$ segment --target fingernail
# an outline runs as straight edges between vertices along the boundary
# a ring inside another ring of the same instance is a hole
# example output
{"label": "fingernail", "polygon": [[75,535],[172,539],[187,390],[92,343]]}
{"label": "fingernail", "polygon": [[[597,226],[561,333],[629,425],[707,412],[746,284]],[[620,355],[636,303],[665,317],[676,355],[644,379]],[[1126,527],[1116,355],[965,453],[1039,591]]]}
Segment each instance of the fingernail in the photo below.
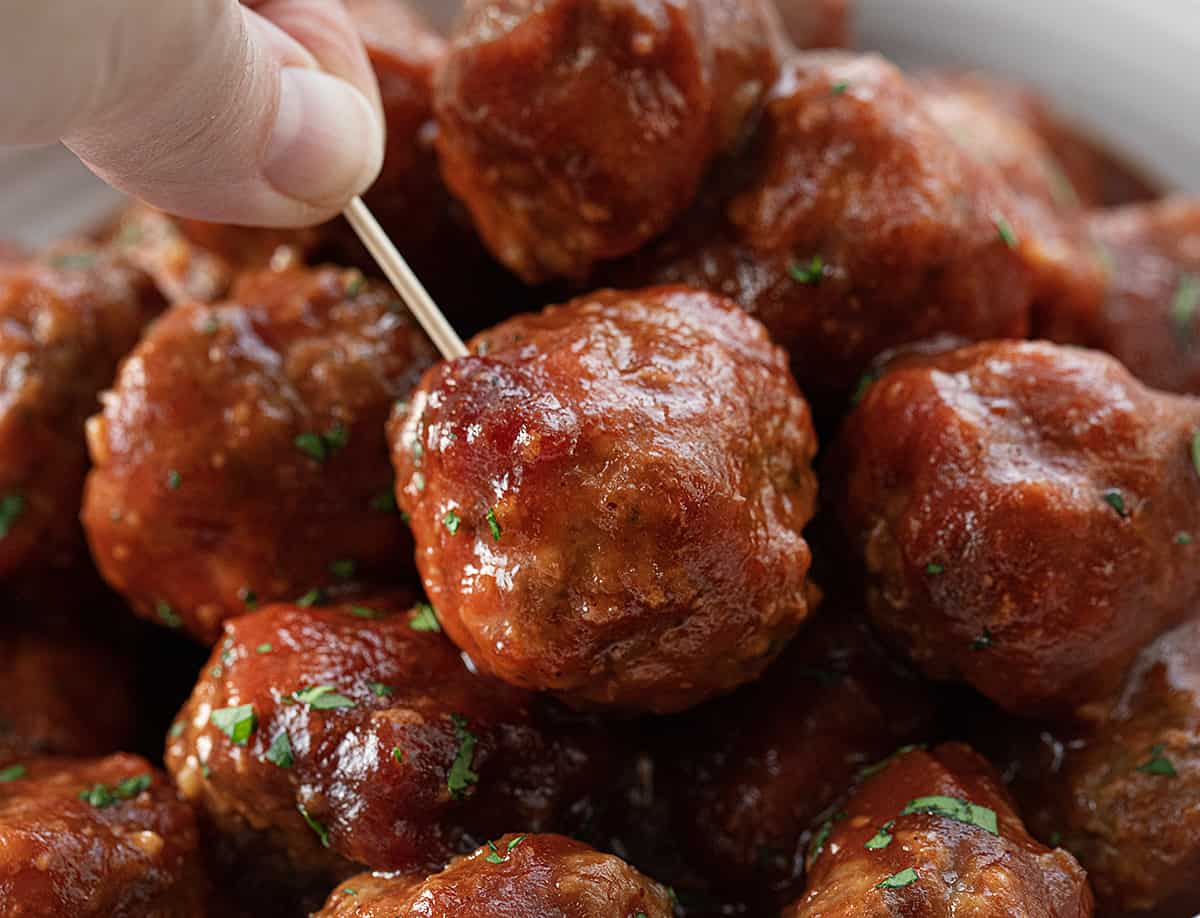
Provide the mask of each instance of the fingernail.
{"label": "fingernail", "polygon": [[267,147],[263,175],[275,189],[286,196],[323,208],[340,205],[367,189],[377,176],[382,165],[383,147],[383,128],[377,115],[363,94],[343,80],[318,71],[299,68],[286,68],[282,71],[278,115]]}

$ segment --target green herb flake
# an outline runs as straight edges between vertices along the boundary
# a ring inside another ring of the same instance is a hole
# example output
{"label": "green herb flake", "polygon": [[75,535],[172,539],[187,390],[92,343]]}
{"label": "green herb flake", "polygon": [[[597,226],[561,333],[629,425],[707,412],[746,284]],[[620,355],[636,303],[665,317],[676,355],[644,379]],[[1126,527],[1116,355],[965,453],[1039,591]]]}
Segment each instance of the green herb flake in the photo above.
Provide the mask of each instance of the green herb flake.
{"label": "green herb flake", "polygon": [[236,706],[223,708],[212,711],[210,719],[214,726],[226,734],[235,745],[245,745],[257,726],[257,718],[252,703]]}
{"label": "green herb flake", "polygon": [[399,764],[404,764],[404,751],[398,746],[394,746],[391,751],[391,758]]}
{"label": "green herb flake", "polygon": [[258,598],[256,592],[248,587],[241,587],[238,592],[239,597],[248,610],[252,611],[256,609],[258,604]]}
{"label": "green herb flake", "polygon": [[329,564],[329,571],[335,577],[342,580],[350,579],[354,576],[356,569],[356,562],[351,559],[343,559],[334,561]]}
{"label": "green herb flake", "polygon": [[394,492],[389,490],[379,492],[371,497],[369,503],[369,509],[374,512],[385,513],[396,513],[398,510]]}
{"label": "green herb flake", "polygon": [[456,535],[461,523],[461,519],[455,509],[452,508],[446,512],[443,518],[443,524],[452,536]]}
{"label": "green herb flake", "polygon": [[357,896],[357,891],[353,888],[349,887],[345,887],[341,890],[343,895],[352,896]]}
{"label": "green herb flake", "polygon": [[27,769],[25,765],[21,764],[15,764],[0,770],[0,783],[8,783],[27,776]]}
{"label": "green herb flake", "polygon": [[490,850],[489,854],[484,858],[488,863],[499,864],[507,861],[512,851],[525,840],[526,835],[520,835],[511,840],[507,845],[504,856],[501,856],[494,842],[490,841],[486,844]]}
{"label": "green herb flake", "polygon": [[890,876],[876,885],[875,889],[899,889],[904,888],[914,883],[919,879],[919,875],[915,869],[911,867]]}
{"label": "green herb flake", "polygon": [[309,827],[317,836],[323,848],[330,848],[330,839],[329,832],[323,824],[310,815],[304,805],[297,803],[297,809]]}
{"label": "green herb flake", "polygon": [[182,721],[177,721],[170,726],[168,733],[168,737],[172,739],[176,739],[180,737],[186,728],[186,724]]}
{"label": "green herb flake", "polygon": [[1189,532],[1181,531],[1174,536],[1174,544],[1184,546],[1193,544],[1193,537]]}
{"label": "green herb flake", "polygon": [[169,470],[167,477],[167,487],[172,490],[177,490],[180,488],[182,481],[182,475],[176,470]]}
{"label": "green herb flake", "polygon": [[1128,518],[1129,514],[1123,493],[1118,489],[1113,488],[1106,491],[1102,494],[1102,499],[1122,518]]}
{"label": "green herb flake", "polygon": [[1191,342],[1195,318],[1200,305],[1200,275],[1187,273],[1181,278],[1172,303],[1171,314],[1172,322],[1180,342],[1185,345]]}
{"label": "green herb flake", "polygon": [[325,433],[306,432],[296,436],[293,442],[296,448],[319,463],[323,463],[334,454],[346,446],[348,439],[348,432],[342,424],[336,424]]}
{"label": "green herb flake", "polygon": [[1200,476],[1200,428],[1193,434],[1190,451],[1193,466],[1198,476]]}
{"label": "green herb flake", "polygon": [[936,563],[928,563],[925,569],[926,574],[933,576],[938,576],[944,573],[945,569],[944,565]]}
{"label": "green herb flake", "polygon": [[259,645],[255,648],[255,652],[259,654],[266,654],[272,652],[274,646],[270,643],[266,642]]}
{"label": "green herb flake", "polygon": [[438,632],[442,630],[434,608],[429,603],[419,602],[412,610],[409,625],[412,630],[422,632]]}
{"label": "green herb flake", "polygon": [[977,651],[985,650],[993,646],[994,641],[994,637],[989,628],[985,627],[980,635],[973,640],[971,646],[972,650]]}
{"label": "green herb flake", "polygon": [[164,600],[158,600],[155,605],[155,611],[161,621],[167,626],[171,628],[179,628],[182,624],[182,618],[173,608],[170,604]]}
{"label": "green herb flake", "polygon": [[901,816],[917,814],[932,814],[953,820],[961,823],[978,827],[994,835],[999,835],[996,811],[956,797],[938,795],[916,798],[910,801],[901,812]]}
{"label": "green herb flake", "polygon": [[879,378],[877,373],[873,372],[866,372],[858,381],[851,399],[851,406],[857,406],[863,400],[871,387]]}
{"label": "green herb flake", "polygon": [[998,213],[992,218],[1000,238],[1009,249],[1014,250],[1018,248],[1019,242],[1016,234],[1012,226],[1004,215]]}
{"label": "green herb flake", "polygon": [[894,827],[894,821],[888,821],[878,830],[874,836],[865,843],[865,848],[869,850],[881,850],[889,846],[893,840],[893,837],[890,830]]}
{"label": "green herb flake", "polygon": [[1137,771],[1145,774],[1172,778],[1177,777],[1177,772],[1171,760],[1164,755],[1165,746],[1157,744],[1151,748],[1148,760],[1137,767]]}
{"label": "green herb flake", "polygon": [[327,597],[324,591],[319,588],[314,588],[306,593],[296,601],[296,605],[305,608],[316,607],[323,606],[327,601]]}
{"label": "green herb flake", "polygon": [[135,798],[151,786],[152,780],[150,774],[142,774],[124,779],[116,784],[111,786],[98,783],[89,788],[82,789],[78,798],[97,808],[104,808],[114,805],[119,802],[131,800]]}
{"label": "green herb flake", "polygon": [[478,782],[478,774],[471,770],[477,739],[467,728],[468,722],[463,716],[451,713],[450,717],[454,730],[455,738],[459,745],[458,749],[447,776],[447,785],[452,799],[463,799],[471,787]]}
{"label": "green herb flake", "polygon": [[378,697],[386,697],[394,694],[394,690],[392,687],[380,682],[371,682],[369,685],[373,694]]}
{"label": "green herb flake", "polygon": [[[502,531],[495,514],[494,508],[489,508],[486,514],[486,519],[493,538],[495,542],[500,543]],[[1200,433],[1197,438],[1200,439]]]}
{"label": "green herb flake", "polygon": [[821,255],[814,255],[807,265],[796,261],[789,265],[787,270],[790,277],[797,282],[804,285],[813,286],[819,285],[825,274],[825,264]]}
{"label": "green herb flake", "polygon": [[289,736],[286,731],[281,731],[273,740],[265,755],[267,761],[283,769],[290,769],[295,764]]}
{"label": "green herb flake", "polygon": [[332,685],[320,685],[293,692],[291,697],[297,702],[304,704],[316,710],[330,710],[356,707],[357,703],[351,699],[337,693]]}
{"label": "green herb flake", "polygon": [[357,617],[372,620],[383,618],[383,614],[371,608],[359,605],[351,605],[350,610],[351,614]]}
{"label": "green herb flake", "polygon": [[820,826],[811,840],[805,860],[806,869],[810,870],[822,853],[832,833],[835,824],[846,816],[846,812],[838,811],[824,821]]}
{"label": "green herb flake", "polygon": [[207,336],[213,336],[219,331],[220,327],[219,320],[215,315],[210,313],[206,317],[201,327],[201,332]]}
{"label": "green herb flake", "polygon": [[912,752],[925,749],[925,744],[911,744],[900,747],[889,756],[871,765],[865,766],[858,773],[857,778],[860,782],[883,771],[896,760]]}
{"label": "green herb flake", "polygon": [[0,539],[7,538],[13,526],[23,514],[26,506],[25,497],[19,493],[10,493],[0,499]]}
{"label": "green herb flake", "polygon": [[850,84],[848,80],[840,80],[831,85],[830,92],[835,95],[840,95],[846,92]]}
{"label": "green herb flake", "polygon": [[365,283],[365,278],[362,273],[356,270],[353,270],[347,273],[344,288],[346,297],[356,297],[362,290]]}

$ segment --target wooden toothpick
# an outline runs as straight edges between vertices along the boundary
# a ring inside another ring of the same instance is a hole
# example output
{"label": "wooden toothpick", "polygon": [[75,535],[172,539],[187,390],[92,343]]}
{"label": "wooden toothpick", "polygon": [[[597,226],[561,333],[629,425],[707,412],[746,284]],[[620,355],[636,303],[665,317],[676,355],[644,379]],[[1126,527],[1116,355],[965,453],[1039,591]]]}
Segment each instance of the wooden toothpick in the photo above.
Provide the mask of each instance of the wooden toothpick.
{"label": "wooden toothpick", "polygon": [[404,301],[410,311],[442,354],[446,360],[466,356],[468,352],[463,342],[362,200],[355,196],[344,212],[344,216]]}

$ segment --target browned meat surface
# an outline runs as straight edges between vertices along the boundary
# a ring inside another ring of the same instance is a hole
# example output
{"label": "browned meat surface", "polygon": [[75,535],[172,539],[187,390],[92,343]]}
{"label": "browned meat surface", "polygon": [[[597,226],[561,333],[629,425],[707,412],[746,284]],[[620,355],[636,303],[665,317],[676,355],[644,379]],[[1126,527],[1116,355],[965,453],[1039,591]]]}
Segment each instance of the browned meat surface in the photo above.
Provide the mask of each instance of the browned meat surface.
{"label": "browned meat surface", "polygon": [[1200,534],[1200,401],[1149,390],[1106,354],[1039,343],[995,342],[900,360],[869,388],[844,427],[832,470],[838,480],[835,501],[847,534],[865,565],[873,619],[932,677],[964,680],[1012,712],[1064,711],[1119,687],[1126,668],[1143,644],[1180,621],[1200,603],[1200,566],[1190,534]]}
{"label": "browned meat surface", "polygon": [[448,633],[482,669],[519,686],[553,691],[576,704],[659,712],[678,710],[756,678],[807,617],[809,550],[801,532],[813,514],[816,486],[810,465],[816,446],[807,405],[787,372],[786,359],[759,324],[719,297],[675,287],[631,293],[603,292],[505,323],[472,342],[476,355],[437,366],[428,373],[390,429],[399,503],[411,516],[424,585]]}
{"label": "browned meat surface", "polygon": [[811,867],[806,894],[784,911],[784,918],[882,918],[901,915],[911,918],[945,918],[968,915],[974,918],[1091,918],[1094,903],[1082,868],[1066,851],[1046,849],[1028,834],[990,765],[967,746],[948,743],[929,752],[914,750],[903,752],[865,780],[838,815],[812,840],[809,856]]}
{"label": "browned meat surface", "polygon": [[92,461],[83,516],[95,558],[105,578],[142,615],[212,642],[225,618],[272,599],[298,599],[308,591],[363,581],[392,583],[407,577],[412,542],[390,496],[393,477],[383,430],[389,411],[433,360],[432,348],[388,290],[363,279],[359,272],[322,267],[245,275],[224,304],[177,304],[156,323],[123,366],[113,392],[104,396],[104,410],[88,426]]}

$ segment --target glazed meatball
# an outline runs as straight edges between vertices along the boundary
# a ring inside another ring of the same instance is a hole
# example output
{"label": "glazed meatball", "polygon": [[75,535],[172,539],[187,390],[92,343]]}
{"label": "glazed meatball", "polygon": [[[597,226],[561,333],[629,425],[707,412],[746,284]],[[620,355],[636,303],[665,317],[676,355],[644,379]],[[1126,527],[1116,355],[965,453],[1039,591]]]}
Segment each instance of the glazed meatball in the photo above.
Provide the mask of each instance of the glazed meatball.
{"label": "glazed meatball", "polygon": [[1200,533],[1200,401],[1148,390],[1108,355],[1043,343],[991,342],[940,354],[902,357],[870,388],[845,425],[832,467],[839,478],[834,499],[847,534],[865,564],[873,619],[932,677],[964,680],[1010,712],[1062,712],[1116,688],[1140,646],[1192,613],[1200,599],[1200,573],[1189,534]]}
{"label": "glazed meatball", "polygon": [[553,691],[576,705],[659,712],[679,710],[757,677],[808,615],[807,581],[810,553],[801,531],[813,514],[816,486],[810,463],[817,447],[807,406],[787,371],[785,358],[759,324],[719,297],[679,287],[629,293],[603,292],[507,322],[474,340],[475,355],[437,366],[424,376],[406,412],[398,412],[390,426],[399,503],[412,518],[419,570],[448,634],[482,669],[518,686]]}
{"label": "glazed meatball", "polygon": [[465,203],[493,254],[528,283],[560,277],[582,279],[596,262],[628,254],[668,226],[687,206],[709,161],[737,144],[777,72],[782,32],[767,0],[470,0],[436,80],[435,99],[443,173],[452,191]]}
{"label": "glazed meatball", "polygon": [[1109,702],[1089,706],[1082,723],[1041,731],[1024,724],[1012,726],[1022,735],[1024,748],[1014,789],[1025,808],[1032,828],[1040,837],[1060,840],[1084,865],[1105,915],[1151,912],[1162,917],[1200,913],[1200,894],[1194,880],[1200,873],[1200,621],[1193,621],[1163,636],[1141,654],[1121,692]]}
{"label": "glazed meatball", "polygon": [[162,305],[145,276],[93,247],[73,246],[44,259],[0,261],[0,580],[39,579],[50,569],[71,569],[86,560],[86,549],[77,518],[88,464],[83,425],[96,406],[97,394],[112,382],[119,360],[133,347],[143,326]]}
{"label": "glazed meatball", "polygon": [[1002,788],[999,776],[984,759],[965,745],[947,744],[928,752],[917,749],[903,751],[867,778],[847,802],[844,812],[831,819],[811,842],[808,892],[783,912],[783,918],[826,918],[901,915],[928,918],[968,915],[984,918],[1019,915],[1028,918],[1091,918],[1094,903],[1082,868],[1066,851],[1046,849],[1029,835]]}
{"label": "glazed meatball", "polygon": [[603,854],[579,842],[558,835],[508,834],[451,863],[445,870],[428,878],[362,874],[334,890],[325,906],[314,918],[490,918],[499,913],[535,917],[563,915],[577,918],[670,918],[673,914],[668,890],[612,855]]}
{"label": "glazed meatball", "polygon": [[403,579],[413,544],[391,498],[392,476],[383,429],[389,410],[433,360],[432,348],[397,301],[357,272],[325,267],[244,276],[228,303],[176,305],[157,322],[123,366],[113,392],[104,395],[104,412],[89,423],[88,440],[95,467],[89,476],[83,516],[96,561],[107,581],[142,615],[211,642],[218,636],[222,620],[268,600],[290,599],[348,582]]}
{"label": "glazed meatball", "polygon": [[928,112],[918,89],[883,59],[828,52],[793,57],[767,103],[763,123],[751,155],[711,188],[705,200],[669,236],[614,271],[620,285],[675,281],[717,291],[735,300],[764,323],[775,341],[791,353],[793,372],[807,395],[818,403],[832,399],[839,407],[876,355],[889,348],[937,334],[952,334],[972,339],[1025,335],[1036,275],[1029,261],[1019,202],[995,169],[969,155]]}
{"label": "glazed meatball", "polygon": [[829,608],[828,600],[814,623],[806,628],[760,681],[714,703],[696,709],[668,729],[655,725],[660,734],[657,778],[673,798],[674,832],[706,879],[722,894],[749,897],[771,913],[802,892],[805,849],[824,812],[848,792],[856,772],[902,745],[929,738],[937,711],[930,687],[890,658],[870,635],[861,616],[845,608]]}
{"label": "glazed meatball", "polygon": [[121,754],[94,760],[36,759],[0,771],[0,912],[22,918],[198,918],[206,916],[206,881],[199,853],[198,831],[192,809],[178,801],[166,778],[142,758]]}
{"label": "glazed meatball", "polygon": [[220,831],[220,857],[230,870],[243,872],[271,895],[297,896],[312,908],[335,882],[362,866],[382,870],[437,870],[449,859],[516,825],[531,831],[573,827],[572,819],[585,818],[590,793],[602,782],[608,749],[596,728],[527,693],[473,673],[441,633],[432,608],[393,596],[319,608],[279,605],[232,620],[169,739],[166,762],[184,798],[201,803]]}
{"label": "glazed meatball", "polygon": [[1051,300],[1039,313],[1038,332],[1051,340],[1097,348],[1115,355],[1138,379],[1163,390],[1200,395],[1200,200],[1176,198],[1153,204],[1098,212],[1089,219],[1090,241],[1106,268],[1104,286],[1092,295],[1066,300]]}

